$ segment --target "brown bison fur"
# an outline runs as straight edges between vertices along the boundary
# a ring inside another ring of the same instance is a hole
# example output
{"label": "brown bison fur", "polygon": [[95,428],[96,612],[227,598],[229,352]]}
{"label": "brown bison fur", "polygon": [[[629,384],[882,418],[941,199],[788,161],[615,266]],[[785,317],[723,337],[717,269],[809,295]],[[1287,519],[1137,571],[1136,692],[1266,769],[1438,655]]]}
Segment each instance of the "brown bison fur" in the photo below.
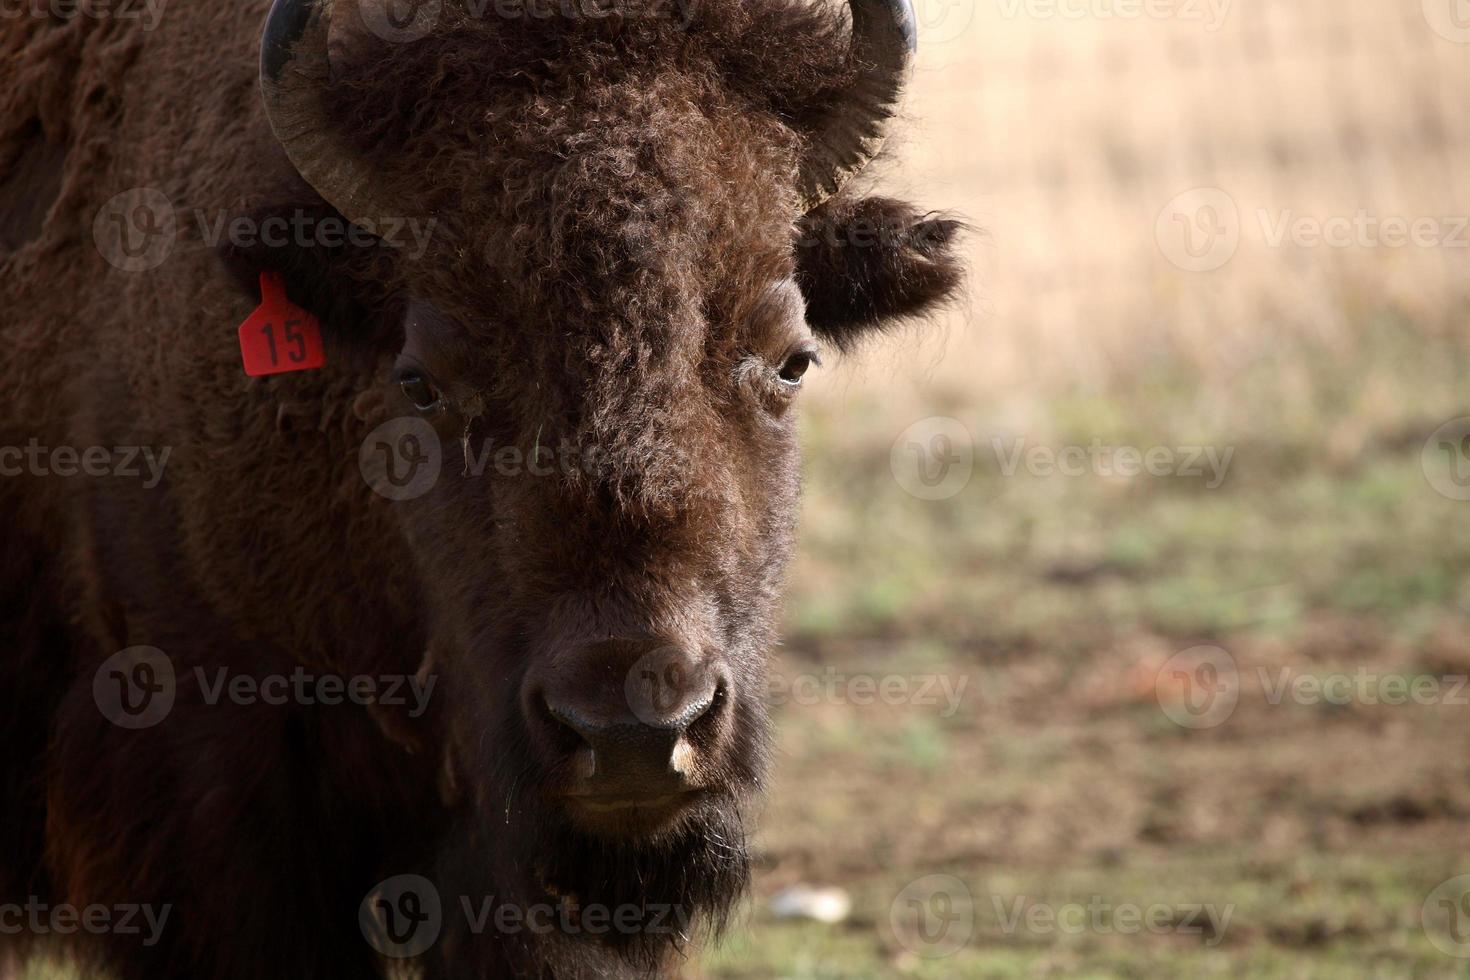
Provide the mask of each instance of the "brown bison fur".
{"label": "brown bison fur", "polygon": [[[0,24],[0,383],[5,393],[0,445],[168,447],[164,481],[28,474],[1,478],[0,618],[8,666],[1,691],[0,903],[167,903],[173,910],[157,944],[126,934],[11,939],[13,956],[65,937],[66,952],[128,978],[380,977],[386,964],[359,934],[357,906],[379,880],[407,871],[431,878],[445,900],[444,936],[417,963],[425,977],[645,975],[675,966],[692,935],[471,934],[457,898],[680,906],[703,933],[718,929],[746,883],[745,827],[765,769],[764,667],[796,515],[797,455],[788,395],[768,375],[803,329],[788,284],[799,284],[811,331],[841,349],[869,329],[930,312],[958,287],[953,222],[897,201],[845,195],[799,219],[795,178],[808,128],[851,84],[844,18],[829,7],[791,0],[709,0],[669,18],[607,10],[596,17],[475,17],[449,3],[430,37],[398,45],[352,34],[328,96],[335,121],[372,162],[401,215],[435,223],[423,253],[387,244],[265,246],[205,240],[216,217],[338,217],[296,174],[264,121],[257,89],[257,40],[267,3],[170,5],[151,33],[129,19],[13,19]],[[525,678],[589,636],[672,635],[721,652],[733,685],[701,801],[657,831],[616,836],[592,832],[548,801],[561,773],[527,726]],[[358,449],[375,424],[411,411],[389,378],[404,347],[428,364],[455,407],[434,420],[445,447],[444,475],[420,500],[392,503],[373,494],[357,469]],[[382,707],[208,703],[195,674],[287,675],[296,667],[345,676],[434,674],[439,684],[423,719]],[[259,270],[280,270],[291,296],[323,319],[327,368],[257,380],[242,375],[234,327],[254,308]],[[134,644],[165,650],[178,677],[175,707],[162,723],[136,731],[113,726],[93,702],[92,679],[103,659]],[[111,197],[140,186],[166,194],[178,217],[179,239],[161,266],[128,273],[104,260],[93,220]],[[522,448],[567,444],[597,462],[546,478],[460,475],[460,438]]]}

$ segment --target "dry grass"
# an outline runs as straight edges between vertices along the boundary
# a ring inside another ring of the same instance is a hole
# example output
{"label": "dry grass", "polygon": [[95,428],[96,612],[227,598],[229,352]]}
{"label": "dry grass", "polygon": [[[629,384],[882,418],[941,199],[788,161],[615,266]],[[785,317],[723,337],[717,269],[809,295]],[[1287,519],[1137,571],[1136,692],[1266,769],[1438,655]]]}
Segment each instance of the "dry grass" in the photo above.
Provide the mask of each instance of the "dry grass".
{"label": "dry grass", "polygon": [[[921,58],[909,106],[912,125],[884,184],[937,207],[959,209],[986,231],[971,241],[976,273],[972,306],[951,323],[943,349],[887,351],[902,400],[929,401],[936,386],[1031,404],[1041,389],[1119,387],[1161,370],[1227,396],[1237,374],[1285,349],[1348,360],[1379,313],[1391,313],[1431,336],[1454,330],[1465,312],[1470,248],[1272,247],[1270,231],[1285,213],[1320,221],[1357,214],[1415,219],[1470,216],[1470,119],[1461,102],[1470,85],[1470,47],[1436,35],[1419,3],[1366,0],[1262,0],[1230,3],[1216,30],[1204,2],[1161,0],[1174,17],[1045,16],[1051,9],[1108,10],[1113,0],[923,0]],[[1190,272],[1171,263],[1156,235],[1157,217],[1178,194],[1206,186],[1225,190],[1238,210],[1239,249],[1215,272]],[[1275,395],[1286,402],[1306,398],[1301,368],[1286,364]],[[864,375],[866,387],[889,375],[888,363]]]}

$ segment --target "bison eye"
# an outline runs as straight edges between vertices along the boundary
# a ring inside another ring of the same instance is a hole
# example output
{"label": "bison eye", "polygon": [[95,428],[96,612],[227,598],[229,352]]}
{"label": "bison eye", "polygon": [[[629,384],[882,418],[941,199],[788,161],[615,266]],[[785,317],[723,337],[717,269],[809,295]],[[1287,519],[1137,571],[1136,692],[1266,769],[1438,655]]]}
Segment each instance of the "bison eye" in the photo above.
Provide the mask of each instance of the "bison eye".
{"label": "bison eye", "polygon": [[793,387],[799,385],[804,375],[813,364],[821,364],[815,350],[800,350],[788,356],[779,371],[779,377],[782,382]]}
{"label": "bison eye", "polygon": [[398,377],[398,382],[403,393],[416,408],[423,412],[434,412],[442,408],[442,397],[434,385],[421,375],[410,372],[405,372]]}

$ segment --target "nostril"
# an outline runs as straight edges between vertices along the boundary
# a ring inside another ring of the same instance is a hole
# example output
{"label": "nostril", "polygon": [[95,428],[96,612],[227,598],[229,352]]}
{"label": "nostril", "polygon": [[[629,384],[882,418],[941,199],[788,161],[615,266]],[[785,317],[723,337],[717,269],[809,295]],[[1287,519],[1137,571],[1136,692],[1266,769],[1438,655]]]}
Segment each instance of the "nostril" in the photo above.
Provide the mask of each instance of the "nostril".
{"label": "nostril", "polygon": [[714,741],[730,701],[730,695],[727,679],[721,675],[707,700],[685,725],[684,734],[691,742],[705,748]]}
{"label": "nostril", "polygon": [[586,733],[592,728],[581,720],[572,712],[554,705],[544,693],[532,699],[542,727],[555,741],[558,747],[567,753],[590,745]]}
{"label": "nostril", "polygon": [[521,696],[522,712],[546,764],[578,786],[641,792],[648,786],[668,788],[671,779],[690,781],[722,759],[722,746],[731,739],[738,702],[729,666],[714,656],[696,656],[682,648],[664,647],[649,653],[619,648],[540,669],[529,678]]}
{"label": "nostril", "polygon": [[719,686],[702,695],[691,698],[676,714],[652,726],[681,732],[687,730],[696,724],[713,709],[719,697]]}

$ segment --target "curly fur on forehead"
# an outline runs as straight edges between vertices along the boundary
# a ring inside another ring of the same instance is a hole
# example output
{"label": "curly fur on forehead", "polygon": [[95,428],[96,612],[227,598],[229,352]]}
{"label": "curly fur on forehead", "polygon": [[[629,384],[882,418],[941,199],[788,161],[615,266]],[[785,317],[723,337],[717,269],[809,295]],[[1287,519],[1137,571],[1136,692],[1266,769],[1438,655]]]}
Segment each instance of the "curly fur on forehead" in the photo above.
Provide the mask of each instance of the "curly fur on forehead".
{"label": "curly fur on forehead", "polygon": [[[334,57],[333,101],[337,123],[358,137],[364,153],[395,151],[432,134],[459,134],[473,143],[500,131],[507,120],[499,112],[523,102],[534,115],[525,123],[551,125],[562,135],[577,136],[576,126],[563,124],[565,108],[599,90],[610,92],[672,74],[682,77],[681,97],[712,113],[727,109],[772,112],[800,131],[851,87],[857,68],[847,62],[846,14],[837,5],[789,0],[515,0],[518,15],[496,0],[447,0],[428,37],[398,44],[346,25],[352,40],[340,46],[348,55],[343,65]],[[450,120],[417,111],[429,103],[467,107]],[[581,11],[596,1],[596,13]]]}
{"label": "curly fur on forehead", "polygon": [[[688,10],[650,8],[646,0],[615,3],[593,16],[570,16],[546,0],[550,15],[502,16],[503,3],[475,12],[476,0],[462,0],[444,9],[432,35],[396,45],[365,35],[335,72],[328,99],[341,129],[373,160],[394,200],[439,222],[434,247],[410,274],[417,290],[429,290],[437,301],[482,311],[486,292],[506,293],[497,277],[512,277],[526,311],[554,306],[558,317],[599,316],[617,309],[630,316],[675,315],[667,283],[679,282],[685,294],[706,294],[713,262],[727,281],[782,277],[779,261],[798,210],[791,185],[802,146],[802,121],[832,101],[850,81],[842,19],[832,8],[767,0],[758,3],[692,2]],[[662,281],[665,295],[653,295],[654,280]]]}

